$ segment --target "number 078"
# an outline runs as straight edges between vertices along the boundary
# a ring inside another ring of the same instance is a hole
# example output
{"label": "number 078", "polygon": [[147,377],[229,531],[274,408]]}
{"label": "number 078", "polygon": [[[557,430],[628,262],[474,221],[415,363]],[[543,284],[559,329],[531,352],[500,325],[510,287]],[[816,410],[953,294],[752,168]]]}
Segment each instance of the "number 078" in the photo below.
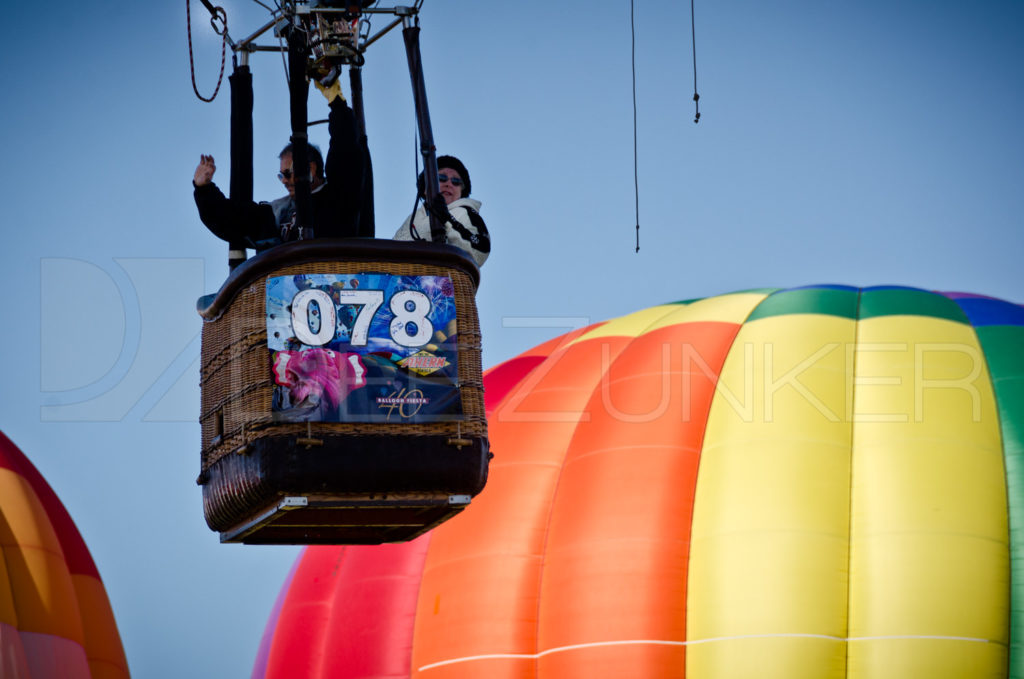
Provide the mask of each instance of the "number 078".
{"label": "number 078", "polygon": [[[291,303],[291,316],[292,328],[296,339],[308,346],[319,347],[330,343],[336,337],[337,313],[334,301],[328,293],[317,289],[308,289],[297,292]],[[389,326],[389,333],[392,340],[401,346],[410,347],[422,346],[428,342],[434,333],[433,325],[427,317],[431,309],[431,302],[424,293],[413,290],[402,290],[392,296],[389,305],[393,318]],[[353,325],[349,343],[354,346],[363,346],[367,344],[372,320],[384,301],[384,292],[380,290],[339,290],[339,305],[361,306]],[[314,301],[319,309],[319,327],[314,329],[310,321],[310,306]]]}

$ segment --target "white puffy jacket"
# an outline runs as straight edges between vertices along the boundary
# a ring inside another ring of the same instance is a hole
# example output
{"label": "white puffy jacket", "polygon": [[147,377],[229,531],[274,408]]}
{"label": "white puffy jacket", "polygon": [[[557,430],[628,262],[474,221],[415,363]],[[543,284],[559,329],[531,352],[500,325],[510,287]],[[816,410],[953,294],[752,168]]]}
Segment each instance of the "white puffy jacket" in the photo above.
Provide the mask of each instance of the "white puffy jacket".
{"label": "white puffy jacket", "polygon": [[[471,198],[459,198],[446,206],[454,221],[445,222],[448,243],[467,251],[474,259],[478,267],[481,267],[490,254],[490,238],[485,224],[479,213],[480,202]],[[420,204],[411,221],[408,217],[393,237],[397,240],[432,240],[429,221],[424,206]],[[415,230],[415,238],[410,227],[410,220]]]}

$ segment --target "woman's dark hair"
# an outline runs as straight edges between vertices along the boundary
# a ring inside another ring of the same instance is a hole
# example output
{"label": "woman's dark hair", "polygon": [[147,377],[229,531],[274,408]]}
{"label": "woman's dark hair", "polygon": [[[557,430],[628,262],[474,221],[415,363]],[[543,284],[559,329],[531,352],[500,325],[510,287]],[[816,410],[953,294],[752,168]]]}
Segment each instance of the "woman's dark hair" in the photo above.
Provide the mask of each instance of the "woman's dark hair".
{"label": "woman's dark hair", "polygon": [[[442,155],[437,158],[437,164],[439,172],[443,168],[451,169],[458,172],[463,182],[462,197],[469,197],[471,190],[471,184],[468,171],[462,162],[454,156]],[[421,172],[417,179],[417,189],[419,197],[425,197],[425,183],[424,174]]]}

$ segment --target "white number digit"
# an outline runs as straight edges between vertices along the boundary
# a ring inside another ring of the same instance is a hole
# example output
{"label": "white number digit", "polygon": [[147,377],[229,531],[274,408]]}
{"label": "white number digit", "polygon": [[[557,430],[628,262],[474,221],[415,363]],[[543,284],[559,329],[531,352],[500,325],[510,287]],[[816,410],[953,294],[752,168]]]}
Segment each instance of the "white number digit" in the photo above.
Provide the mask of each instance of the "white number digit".
{"label": "white number digit", "polygon": [[[308,346],[319,347],[327,344],[334,338],[336,323],[336,313],[333,301],[326,292],[316,289],[308,289],[298,292],[292,300],[291,309],[291,318],[294,335],[299,341]],[[319,309],[319,327],[315,333],[310,323],[309,309],[310,304],[315,301]]]}
{"label": "white number digit", "polygon": [[[299,291],[292,300],[291,309],[292,328],[296,339],[308,346],[317,347],[326,345],[335,337],[337,314],[334,301],[328,293],[317,289]],[[390,325],[390,336],[397,344],[407,347],[421,346],[429,342],[435,330],[428,317],[431,307],[430,299],[424,293],[413,290],[405,290],[397,293],[391,298],[390,307],[394,317]],[[372,319],[385,300],[382,290],[341,290],[337,292],[339,305],[357,305],[361,307],[354,321],[349,344],[355,346],[367,345]],[[315,302],[319,310],[319,328],[311,321],[310,305]]]}
{"label": "white number digit", "polygon": [[339,304],[346,305],[362,305],[353,325],[350,341],[350,345],[361,346],[368,344],[368,334],[372,320],[377,310],[383,303],[384,293],[380,290],[338,290]]}
{"label": "white number digit", "polygon": [[[394,315],[390,328],[391,337],[399,345],[409,347],[423,346],[433,337],[434,329],[427,317],[431,309],[431,303],[428,297],[422,292],[410,290],[406,290],[395,293],[390,302],[390,308]],[[415,333],[410,333],[410,325],[415,329]]]}

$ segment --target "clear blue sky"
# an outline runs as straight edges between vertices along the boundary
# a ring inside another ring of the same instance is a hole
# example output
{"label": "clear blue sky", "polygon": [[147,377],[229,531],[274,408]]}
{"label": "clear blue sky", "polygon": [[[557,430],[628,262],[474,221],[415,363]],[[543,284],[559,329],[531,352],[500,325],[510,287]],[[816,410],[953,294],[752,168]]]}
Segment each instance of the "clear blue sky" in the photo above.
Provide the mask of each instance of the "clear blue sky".
{"label": "clear blue sky", "polygon": [[[697,62],[702,119],[694,126],[689,3],[636,0],[641,250],[635,255],[629,2],[426,2],[421,45],[438,150],[459,156],[468,167],[495,245],[478,298],[488,367],[570,328],[664,302],[751,288],[825,283],[896,284],[980,293],[1024,303],[1024,127],[1024,4],[1017,2],[697,2]],[[248,677],[266,617],[298,548],[221,546],[203,522],[199,487],[198,296],[215,290],[226,273],[226,247],[198,223],[189,182],[201,152],[217,156],[221,186],[229,181],[227,82],[213,105],[196,100],[189,79],[184,3],[55,2],[41,10],[29,2],[9,8],[2,49],[4,233],[2,287],[9,299],[4,332],[8,339],[0,427],[28,454],[65,503],[91,549],[112,601],[131,669],[135,677]],[[411,207],[414,194],[413,100],[399,32],[372,46],[364,74],[370,142],[375,166],[377,235],[389,238]],[[283,67],[275,55],[255,55],[256,196],[279,197],[276,156],[288,133]],[[199,89],[211,93],[219,65],[219,44],[196,1],[192,5]],[[249,0],[222,0],[233,36],[247,35],[261,23],[264,10]],[[325,117],[323,100],[311,94],[311,116]]]}

